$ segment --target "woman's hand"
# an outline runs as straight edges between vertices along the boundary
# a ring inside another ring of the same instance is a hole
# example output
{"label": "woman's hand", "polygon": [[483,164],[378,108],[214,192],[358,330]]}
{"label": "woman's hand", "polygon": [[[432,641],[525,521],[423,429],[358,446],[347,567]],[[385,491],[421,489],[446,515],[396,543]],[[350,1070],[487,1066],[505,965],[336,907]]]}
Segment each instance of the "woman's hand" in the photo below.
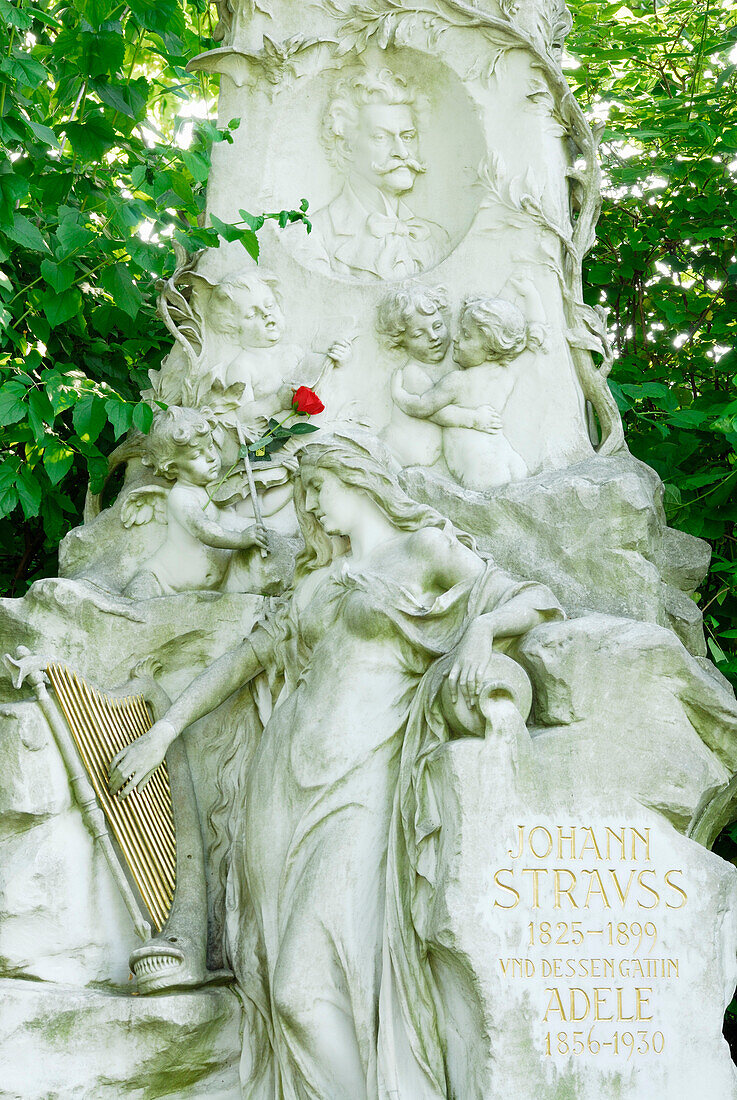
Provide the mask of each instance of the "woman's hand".
{"label": "woman's hand", "polygon": [[454,703],[458,701],[460,691],[469,707],[472,709],[489,674],[489,667],[493,652],[494,633],[488,618],[482,618],[471,623],[456,648],[448,677],[450,696]]}
{"label": "woman's hand", "polygon": [[153,725],[150,730],[124,749],[117,753],[110,764],[109,787],[113,795],[120,793],[121,798],[127,797],[133,788],[142,788],[156,769],[162,762],[170,745],[178,734],[173,724],[163,719]]}

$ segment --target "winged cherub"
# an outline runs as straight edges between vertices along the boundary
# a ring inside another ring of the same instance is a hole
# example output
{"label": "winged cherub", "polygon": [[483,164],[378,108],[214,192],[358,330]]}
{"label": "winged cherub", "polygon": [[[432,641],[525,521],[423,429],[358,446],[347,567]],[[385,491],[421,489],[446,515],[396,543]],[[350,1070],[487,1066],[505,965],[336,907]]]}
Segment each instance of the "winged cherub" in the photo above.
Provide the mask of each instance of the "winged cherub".
{"label": "winged cherub", "polygon": [[232,511],[228,518],[234,526],[223,524],[224,510],[211,501],[207,487],[216,483],[221,469],[221,460],[214,443],[211,425],[204,412],[173,406],[156,415],[142,462],[158,477],[172,483],[170,487],[153,484],[132,490],[122,504],[121,520],[126,529],[155,519],[168,526],[164,542],[131,579],[123,593],[130,598],[145,599],[194,590],[219,590],[225,585],[235,552],[266,546],[267,537],[263,529],[254,525],[244,526],[242,520]]}

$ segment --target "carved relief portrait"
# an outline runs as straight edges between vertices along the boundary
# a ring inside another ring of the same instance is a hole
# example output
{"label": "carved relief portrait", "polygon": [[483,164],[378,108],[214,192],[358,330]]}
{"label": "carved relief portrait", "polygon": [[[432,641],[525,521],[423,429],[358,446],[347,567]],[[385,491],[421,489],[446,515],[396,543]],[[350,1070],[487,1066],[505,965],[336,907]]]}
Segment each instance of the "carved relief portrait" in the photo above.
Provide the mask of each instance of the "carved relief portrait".
{"label": "carved relief portrait", "polygon": [[431,268],[445,258],[451,248],[451,238],[440,222],[426,216],[418,193],[432,169],[427,155],[434,144],[437,158],[438,137],[431,138],[430,105],[423,92],[415,88],[411,79],[379,65],[358,67],[328,88],[321,120],[321,144],[332,173],[332,196],[312,213],[313,231],[296,249],[295,257],[311,268],[338,276],[368,280],[403,280]]}
{"label": "carved relief portrait", "polygon": [[322,137],[329,158],[345,179],[340,192],[325,206],[316,212],[313,224],[315,243],[324,251],[324,259],[335,273],[392,278],[411,276],[432,265],[448,245],[448,236],[440,226],[417,215],[412,205],[412,194],[417,178],[427,170],[421,155],[420,123],[417,98],[404,79],[385,68],[377,71],[363,70],[338,82],[327,106]]}

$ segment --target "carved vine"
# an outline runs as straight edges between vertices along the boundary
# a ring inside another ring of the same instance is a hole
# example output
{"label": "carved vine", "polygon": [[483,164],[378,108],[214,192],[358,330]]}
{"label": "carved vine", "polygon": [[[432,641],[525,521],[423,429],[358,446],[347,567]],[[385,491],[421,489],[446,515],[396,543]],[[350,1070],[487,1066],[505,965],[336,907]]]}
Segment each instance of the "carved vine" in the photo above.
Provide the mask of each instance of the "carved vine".
{"label": "carved vine", "polygon": [[[520,0],[502,0],[503,18],[489,14],[466,0],[431,0],[408,7],[404,0],[323,0],[323,8],[341,21],[340,55],[364,49],[372,40],[382,49],[405,43],[410,32],[420,24],[435,42],[450,28],[480,29],[494,48],[523,49],[532,57],[535,69],[544,76],[553,100],[553,116],[580,155],[568,174],[571,193],[570,228],[552,221],[534,194],[520,195],[519,211],[536,224],[542,224],[560,240],[563,254],[562,282],[571,353],[584,395],[595,409],[601,430],[600,454],[613,454],[625,446],[620,413],[606,381],[613,359],[604,310],[586,306],[583,296],[583,261],[595,242],[595,229],[601,209],[601,174],[598,158],[600,131],[594,132],[569,87],[558,57],[563,38],[571,23],[563,0],[542,0],[536,5],[538,33],[529,33],[514,20],[521,8]],[[588,352],[600,353],[602,360],[598,368]]]}

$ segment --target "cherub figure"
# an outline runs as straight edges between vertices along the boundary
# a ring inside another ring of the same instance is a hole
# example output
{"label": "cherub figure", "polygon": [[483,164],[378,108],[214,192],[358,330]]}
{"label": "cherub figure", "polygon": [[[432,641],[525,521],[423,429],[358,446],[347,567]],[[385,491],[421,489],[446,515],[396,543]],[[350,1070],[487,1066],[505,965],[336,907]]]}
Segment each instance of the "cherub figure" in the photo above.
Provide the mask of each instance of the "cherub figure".
{"label": "cherub figure", "polygon": [[214,443],[211,424],[203,412],[173,406],[155,416],[143,461],[156,476],[173,483],[170,488],[152,485],[132,490],[121,507],[121,520],[126,528],[149,522],[153,518],[167,525],[166,537],[160,548],[145,562],[126,587],[124,594],[135,599],[145,599],[193,590],[220,590],[226,582],[235,552],[268,545],[264,528],[251,525],[247,527],[232,513],[233,527],[223,525],[222,510],[210,500],[207,487],[216,483],[221,469],[221,461]]}
{"label": "cherub figure", "polygon": [[[291,410],[294,390],[304,385],[320,392],[332,370],[347,361],[351,353],[351,342],[346,340],[333,343],[324,356],[304,352],[300,347],[285,340],[285,318],[279,302],[277,281],[274,277],[248,269],[226,276],[211,288],[202,310],[207,338],[206,353],[210,367],[212,396],[207,402],[217,408],[220,427],[218,438],[225,466],[235,461],[241,429],[250,441],[263,435],[270,417],[280,420]],[[279,453],[279,460],[253,469],[264,515],[274,516],[276,525],[287,531],[293,528],[295,520],[289,509],[292,495],[292,481],[301,442],[296,436]],[[225,493],[233,488],[229,479]]]}
{"label": "cherub figure", "polygon": [[[508,441],[503,430],[502,414],[514,388],[515,378],[508,368],[523,352],[541,347],[543,328],[535,318],[540,316],[541,304],[534,288],[529,280],[517,280],[510,284],[528,303],[529,317],[517,306],[502,298],[470,297],[461,306],[458,334],[453,344],[453,358],[458,368],[420,395],[412,394],[395,375],[392,387],[393,400],[408,415],[443,424],[443,454],[449,470],[458,482],[469,489],[484,490],[525,478],[529,474],[525,462]],[[475,423],[469,426],[447,424],[448,408],[475,412]]]}
{"label": "cherub figure", "polygon": [[[404,360],[396,369],[393,379],[393,390],[416,397],[423,395],[447,373],[444,363],[451,342],[447,296],[442,288],[429,288],[417,282],[407,282],[392,290],[380,303],[377,314],[377,329],[393,351],[403,355]],[[460,427],[473,428],[485,422],[483,410],[461,408],[452,404],[438,409],[432,417],[422,419],[395,399],[390,422],[382,436],[403,465],[434,466],[443,460],[443,427]]]}
{"label": "cherub figure", "polygon": [[247,270],[228,275],[213,287],[208,300],[206,323],[214,338],[208,354],[220,361],[212,369],[214,377],[226,391],[234,387],[242,387],[238,418],[244,426],[252,429],[290,409],[294,389],[303,384],[317,390],[333,368],[345,362],[351,354],[350,341],[337,341],[329,348],[315,378],[310,377],[316,368],[307,361],[317,356],[307,356],[298,346],[284,342],[285,320],[277,295],[277,282],[273,277]]}

